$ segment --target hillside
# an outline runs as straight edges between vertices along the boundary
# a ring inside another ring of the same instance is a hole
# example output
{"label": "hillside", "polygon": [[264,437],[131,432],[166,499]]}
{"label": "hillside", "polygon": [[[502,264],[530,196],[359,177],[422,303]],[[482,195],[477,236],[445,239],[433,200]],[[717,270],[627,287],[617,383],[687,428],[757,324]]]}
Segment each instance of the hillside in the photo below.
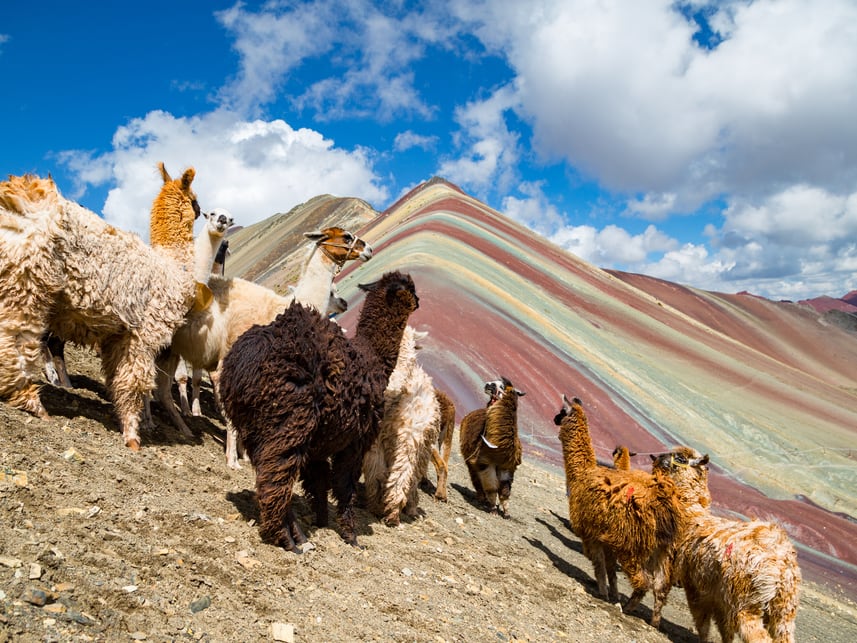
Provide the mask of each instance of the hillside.
{"label": "hillside", "polygon": [[[0,404],[0,641],[131,640],[263,641],[291,626],[296,641],[512,641],[695,641],[681,589],[672,592],[660,633],[646,625],[651,596],[637,614],[625,615],[596,597],[590,566],[565,524],[566,502],[553,417],[561,393],[578,395],[587,406],[597,454],[605,461],[618,442],[639,453],[633,464],[647,468],[649,455],[683,442],[711,454],[715,511],[778,520],[797,544],[805,582],[798,624],[798,641],[857,641],[857,451],[857,336],[805,305],[703,291],[630,273],[602,270],[560,250],[442,180],[431,180],[380,214],[359,199],[322,196],[232,235],[227,273],[257,280],[281,292],[297,277],[305,255],[302,232],[337,223],[359,232],[376,250],[371,262],[346,268],[336,281],[351,309],[339,321],[351,333],[362,301],[356,286],[394,268],[412,273],[421,300],[412,324],[430,333],[419,361],[456,403],[458,417],[483,404],[482,382],[504,374],[527,393],[519,408],[525,462],[516,476],[508,522],[474,508],[466,470],[454,448],[448,505],[421,494],[422,518],[391,530],[359,510],[361,551],[345,546],[334,529],[309,529],[314,549],[298,557],[261,543],[257,534],[252,471],[229,471],[223,461],[223,431],[207,387],[202,401],[208,418],[191,418],[195,440],[183,441],[155,406],[158,431],[145,435],[138,455],[124,449],[92,352],[71,349],[68,356],[74,391],[43,388],[51,420],[39,420]],[[297,516],[308,525],[308,510],[298,498]]]}
{"label": "hillside", "polygon": [[[419,359],[436,383],[451,395],[461,413],[482,404],[481,382],[505,375],[527,394],[518,413],[528,459],[558,466],[559,450],[551,422],[561,394],[578,395],[588,407],[597,455],[606,461],[616,444],[625,444],[638,453],[635,465],[648,467],[648,455],[685,443],[711,455],[714,504],[721,513],[778,520],[801,546],[804,574],[857,598],[857,335],[829,322],[825,316],[804,305],[771,301],[747,294],[713,293],[648,277],[600,269],[555,246],[439,178],[420,185],[363,226],[360,234],[376,248],[372,261],[347,267],[336,281],[352,309],[340,318],[344,327],[353,328],[362,297],[356,286],[394,268],[412,273],[422,302],[411,324],[430,333]],[[232,274],[241,274],[241,262],[266,256],[258,244],[274,248],[285,224],[289,234],[319,225],[300,220],[313,212],[312,200],[285,217],[250,226],[234,236]],[[351,205],[355,200],[324,198],[329,223],[338,223],[331,210]]]}
{"label": "hillside", "polygon": [[[394,529],[385,527],[358,509],[361,550],[346,546],[334,529],[308,529],[314,548],[300,556],[261,543],[257,532],[252,472],[225,468],[222,425],[218,419],[190,418],[196,437],[191,444],[167,427],[145,436],[142,450],[135,454],[125,448],[100,381],[97,358],[90,351],[69,350],[73,392],[44,387],[45,404],[54,417],[42,421],[0,404],[0,641],[206,641],[221,643],[281,640],[308,641],[636,641],[642,643],[695,641],[681,589],[672,590],[660,633],[647,625],[652,596],[631,616],[596,598],[590,564],[580,555],[580,543],[566,528],[564,482],[558,471],[528,459],[517,473],[507,521],[473,506],[466,470],[456,452],[452,455],[449,504],[435,504],[428,493],[419,494],[423,517]],[[806,583],[797,623],[798,641],[848,642],[857,640],[857,608],[846,599],[810,582]],[[308,511],[299,495],[296,506],[299,519],[308,524]],[[210,388],[202,396],[206,412],[214,417]],[[620,577],[620,590],[627,598],[628,584]],[[160,427],[167,426],[166,416],[157,414]]]}

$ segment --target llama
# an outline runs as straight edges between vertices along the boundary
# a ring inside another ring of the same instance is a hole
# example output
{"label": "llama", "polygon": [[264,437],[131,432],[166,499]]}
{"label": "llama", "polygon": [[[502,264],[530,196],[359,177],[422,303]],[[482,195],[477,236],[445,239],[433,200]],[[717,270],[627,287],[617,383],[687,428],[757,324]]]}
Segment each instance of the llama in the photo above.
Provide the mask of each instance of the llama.
{"label": "llama", "polygon": [[[219,255],[221,262],[221,273],[225,259],[225,251],[221,257],[221,247],[229,242],[223,238],[227,231],[234,224],[234,219],[228,211],[222,208],[216,208],[210,213],[202,213],[205,223],[203,228],[196,237],[194,243],[194,251],[195,259],[194,276],[197,282],[207,284],[211,275],[216,273],[214,265]],[[188,364],[183,360],[179,360],[174,376],[178,387],[181,410],[184,415],[201,416],[199,398],[201,381],[203,369]],[[192,406],[187,394],[188,374],[188,366],[191,366]]]}
{"label": "llama", "polygon": [[[171,349],[158,361],[157,398],[167,411],[174,425],[184,432],[187,428],[172,399],[169,372],[174,374],[179,358],[209,372],[216,398],[218,394],[219,364],[239,336],[255,324],[262,325],[268,324],[294,300],[308,305],[321,312],[329,305],[332,280],[347,261],[355,260],[368,261],[372,255],[372,247],[350,232],[338,227],[330,227],[317,232],[305,233],[305,237],[313,241],[312,249],[294,294],[284,297],[265,287],[242,279],[211,276],[208,283],[214,298],[212,304],[203,310],[195,310],[188,314],[186,322],[174,334]],[[239,468],[235,430],[227,420],[226,447],[227,465],[231,468]]]}
{"label": "llama", "polygon": [[437,476],[437,483],[434,495],[435,500],[443,502],[447,501],[448,466],[455,426],[455,406],[447,394],[439,389],[435,389],[435,394],[440,414],[440,428],[436,444],[432,446],[431,457]]}
{"label": "llama", "polygon": [[627,613],[635,609],[650,587],[654,592],[654,605],[650,622],[653,627],[659,627],[662,609],[670,589],[670,567],[676,545],[685,530],[687,517],[672,479],[668,475],[634,470],[618,470],[598,465],[591,441],[587,419],[580,400],[576,398],[570,402],[563,394],[561,410],[554,419],[562,446],[568,494],[569,516],[572,529],[582,542],[584,554],[592,561],[600,595],[614,602],[618,599],[615,568],[616,561],[620,564],[632,587],[632,594],[622,610]]}
{"label": "llama", "polygon": [[485,383],[484,391],[491,397],[488,407],[470,412],[461,422],[459,432],[461,454],[467,466],[476,494],[476,501],[494,513],[498,512],[505,518],[509,518],[508,505],[515,471],[522,461],[522,450],[517,427],[517,400],[526,393],[516,389],[508,379],[504,377],[499,380]]}
{"label": "llama", "polygon": [[34,380],[46,330],[60,339],[99,348],[105,382],[116,409],[125,445],[135,451],[140,449],[139,425],[143,402],[155,379],[155,355],[170,342],[170,338],[196,300],[193,277],[192,228],[198,204],[191,186],[195,173],[191,167],[173,181],[162,167],[163,186],[152,207],[152,219],[175,221],[170,247],[151,248],[136,235],[118,230],[90,211],[62,197],[53,181],[32,176],[12,177],[0,184],[0,381],[0,396],[16,407],[47,418]]}
{"label": "llama", "polygon": [[419,482],[426,473],[431,452],[440,430],[440,408],[431,379],[416,361],[418,343],[428,335],[409,326],[404,331],[396,365],[385,392],[384,413],[378,437],[364,457],[363,466],[364,485],[369,509],[389,526],[399,525],[401,511],[412,518],[417,515]]}
{"label": "llama", "polygon": [[207,222],[198,234],[194,242],[194,251],[195,255],[194,274],[196,281],[203,283],[207,283],[213,271],[213,265],[221,244],[226,241],[222,238],[233,224],[234,220],[228,211],[222,208],[216,208],[210,213],[201,213]]}
{"label": "llama", "polygon": [[794,641],[795,623],[799,600],[801,576],[795,549],[785,531],[776,524],[757,520],[741,521],[714,516],[710,512],[710,495],[708,487],[708,458],[688,447],[679,447],[670,452],[653,458],[653,470],[662,471],[674,480],[684,501],[690,507],[691,521],[687,534],[679,545],[674,565],[674,578],[684,589],[700,640],[707,640],[712,618],[724,642],[732,641],[736,633],[745,642],[772,641],[782,643]]}
{"label": "llama", "polygon": [[631,465],[630,458],[638,454],[630,452],[628,448],[622,445],[617,445],[612,453],[613,458],[614,468],[620,470],[631,470]]}
{"label": "llama", "polygon": [[364,455],[378,436],[383,412],[384,393],[395,366],[408,317],[420,305],[411,277],[392,271],[373,283],[358,286],[367,293],[354,338],[348,339],[338,325],[297,301],[267,326],[255,326],[239,337],[223,361],[219,395],[226,415],[238,430],[256,473],[256,494],[260,510],[260,533],[263,540],[292,551],[307,541],[291,507],[294,484],[299,479],[314,509],[317,526],[328,524],[328,494],[331,489],[337,502],[341,536],[348,543],[357,547],[354,504]]}

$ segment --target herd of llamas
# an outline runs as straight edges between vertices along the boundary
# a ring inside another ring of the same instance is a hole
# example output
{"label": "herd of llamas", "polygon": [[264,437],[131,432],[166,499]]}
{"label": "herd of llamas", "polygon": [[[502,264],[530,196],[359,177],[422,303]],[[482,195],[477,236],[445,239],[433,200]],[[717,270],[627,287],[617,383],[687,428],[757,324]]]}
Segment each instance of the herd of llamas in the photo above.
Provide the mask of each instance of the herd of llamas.
{"label": "herd of llamas", "polygon": [[[435,387],[416,357],[426,335],[407,324],[420,303],[411,275],[394,271],[359,287],[366,295],[353,336],[348,337],[332,317],[347,308],[333,281],[346,262],[371,260],[373,248],[350,231],[334,226],[304,235],[311,242],[298,283],[285,296],[247,280],[224,277],[231,215],[220,208],[204,214],[191,187],[196,173],[191,167],[174,180],[160,163],[162,186],[151,207],[149,244],[62,196],[53,181],[29,175],[0,182],[0,396],[8,405],[47,418],[39,393],[40,368],[53,385],[70,386],[61,351],[66,341],[96,349],[126,447],[136,452],[141,446],[140,429],[152,428],[150,398],[153,392],[179,433],[192,435],[182,416],[199,415],[199,381],[208,372],[217,405],[226,422],[226,465],[238,469],[242,458],[253,466],[262,540],[298,553],[308,540],[291,507],[296,483],[300,482],[320,527],[328,525],[328,497],[334,496],[341,538],[357,546],[356,510],[361,477],[365,507],[390,527],[417,515],[418,487],[427,480],[429,461],[437,472],[434,499],[445,502],[456,411],[449,395]],[[617,446],[612,467],[597,463],[582,400],[565,398],[556,416],[565,469],[569,524],[592,564],[599,595],[618,602],[617,568],[626,575],[633,591],[622,609],[631,613],[650,589],[655,597],[650,624],[657,628],[671,586],[683,587],[700,640],[708,640],[712,620],[724,641],[793,641],[801,580],[795,549],[784,530],[772,522],[731,520],[711,514],[707,457],[684,445],[653,458],[650,472],[632,468],[629,449]],[[480,506],[507,519],[514,473],[523,460],[517,424],[517,404],[524,394],[505,377],[485,383],[486,405],[465,415],[459,424],[459,448]],[[180,411],[173,400],[172,380],[179,382]],[[194,221],[204,215],[203,231],[193,238]],[[187,399],[187,375],[192,374],[192,403]]]}

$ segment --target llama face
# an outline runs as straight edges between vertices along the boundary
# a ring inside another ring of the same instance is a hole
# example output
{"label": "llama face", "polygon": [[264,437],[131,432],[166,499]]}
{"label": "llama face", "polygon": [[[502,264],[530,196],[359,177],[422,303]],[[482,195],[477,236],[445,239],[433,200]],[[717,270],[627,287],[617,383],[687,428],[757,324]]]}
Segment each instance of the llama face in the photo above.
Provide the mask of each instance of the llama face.
{"label": "llama face", "polygon": [[484,392],[489,396],[489,400],[487,406],[491,406],[495,402],[503,397],[506,392],[512,392],[518,396],[524,396],[525,393],[514,388],[510,380],[502,376],[501,379],[486,382],[484,386]]}
{"label": "llama face", "polygon": [[316,242],[317,247],[330,259],[341,267],[345,262],[355,260],[367,261],[372,257],[373,251],[370,245],[352,233],[339,227],[331,227],[317,232],[305,233],[304,236]]}
{"label": "llama face", "polygon": [[228,211],[222,208],[216,208],[210,213],[203,213],[203,215],[207,221],[207,226],[210,231],[221,236],[233,225],[234,219]]}

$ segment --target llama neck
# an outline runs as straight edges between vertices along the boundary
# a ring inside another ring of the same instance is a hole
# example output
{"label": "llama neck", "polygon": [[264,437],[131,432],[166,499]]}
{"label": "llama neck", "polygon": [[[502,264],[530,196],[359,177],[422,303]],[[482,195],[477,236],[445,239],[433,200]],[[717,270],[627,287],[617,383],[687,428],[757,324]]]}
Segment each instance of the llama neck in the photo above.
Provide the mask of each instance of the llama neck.
{"label": "llama neck", "polygon": [[207,226],[200,233],[195,240],[194,245],[194,277],[196,281],[203,283],[207,283],[212,270],[215,256],[223,235],[210,231]]}
{"label": "llama neck", "polygon": [[592,444],[587,421],[581,411],[565,418],[562,422],[559,435],[561,441],[567,478],[573,477],[573,473],[597,467],[597,462]]}
{"label": "llama neck", "polygon": [[315,246],[296,286],[294,292],[294,301],[312,307],[324,316],[330,297],[330,290],[333,278],[337,271],[337,265]]}
{"label": "llama neck", "polygon": [[486,438],[493,443],[489,434],[491,428],[495,426],[502,427],[517,426],[516,420],[517,402],[517,394],[513,391],[507,390],[504,396],[487,408],[486,415]]}
{"label": "llama neck", "polygon": [[401,340],[399,352],[396,364],[388,382],[388,390],[398,390],[404,387],[406,382],[410,379],[416,366],[416,353],[414,333],[412,327],[406,327]]}
{"label": "llama neck", "polygon": [[384,306],[377,306],[367,299],[362,310],[354,337],[365,343],[379,361],[388,381],[397,363],[401,343],[409,313],[403,314]]}

